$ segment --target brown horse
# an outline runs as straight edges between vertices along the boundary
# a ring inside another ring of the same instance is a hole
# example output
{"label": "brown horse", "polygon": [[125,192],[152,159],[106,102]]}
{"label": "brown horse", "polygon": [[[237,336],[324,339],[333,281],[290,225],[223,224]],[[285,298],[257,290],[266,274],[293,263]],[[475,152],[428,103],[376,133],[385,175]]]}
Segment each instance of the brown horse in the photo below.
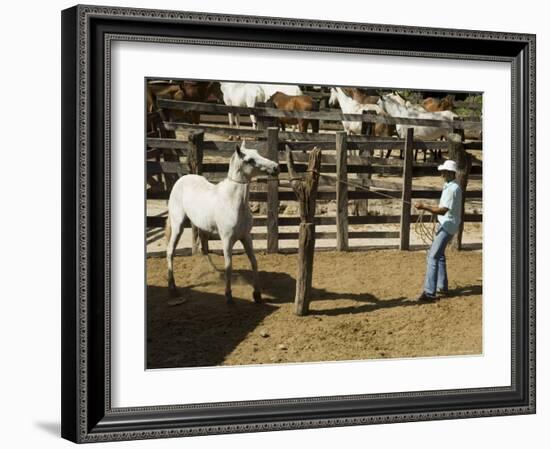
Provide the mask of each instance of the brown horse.
{"label": "brown horse", "polygon": [[380,97],[375,90],[371,89],[349,88],[342,88],[342,91],[349,97],[361,104],[377,104]]}
{"label": "brown horse", "polygon": [[157,100],[159,98],[167,98],[172,99],[175,93],[181,90],[180,86],[176,84],[158,84],[148,83],[147,88],[147,112],[153,112],[158,109]]}
{"label": "brown horse", "polygon": [[452,110],[454,105],[453,99],[453,95],[448,95],[442,99],[438,99],[431,97],[426,98],[422,102],[422,106],[429,112],[436,112],[441,111]]}
{"label": "brown horse", "polygon": [[[266,103],[268,106],[272,104],[276,108],[284,111],[295,112],[299,112],[318,111],[319,108],[317,103],[309,95],[288,95],[281,92],[276,92]],[[282,130],[285,131],[286,125],[293,125],[297,124],[300,132],[307,132],[309,124],[311,124],[312,132],[319,132],[319,120],[309,119],[304,118],[280,117],[279,122]]]}
{"label": "brown horse", "polygon": [[[157,99],[171,99],[181,101],[210,102],[221,102],[222,95],[219,82],[184,81],[176,84],[157,84],[149,83],[147,87],[147,109],[149,113],[159,109],[157,103]],[[195,124],[200,122],[200,112],[189,112],[173,109],[167,109],[160,112],[164,120],[169,121],[174,121],[189,122]]]}
{"label": "brown horse", "polygon": [[180,85],[186,101],[190,101],[214,103],[223,103],[223,95],[221,91],[219,82],[189,81],[183,81]]}

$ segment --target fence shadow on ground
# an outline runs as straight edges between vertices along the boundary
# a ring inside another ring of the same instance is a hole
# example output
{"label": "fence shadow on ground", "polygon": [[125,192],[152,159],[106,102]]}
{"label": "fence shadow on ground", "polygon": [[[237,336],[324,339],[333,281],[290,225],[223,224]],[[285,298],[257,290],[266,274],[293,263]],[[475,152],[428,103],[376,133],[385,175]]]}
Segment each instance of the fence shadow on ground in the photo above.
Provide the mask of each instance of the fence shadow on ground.
{"label": "fence shadow on ground", "polygon": [[[278,304],[294,302],[296,283],[296,279],[292,276],[284,272],[263,271],[259,271],[262,292],[270,298],[268,303]],[[311,294],[311,303],[319,300],[342,299],[347,299],[362,302],[377,302],[378,298],[368,293],[357,293],[333,292],[313,286]],[[239,270],[238,274],[248,283],[252,284],[252,271],[248,270]]]}

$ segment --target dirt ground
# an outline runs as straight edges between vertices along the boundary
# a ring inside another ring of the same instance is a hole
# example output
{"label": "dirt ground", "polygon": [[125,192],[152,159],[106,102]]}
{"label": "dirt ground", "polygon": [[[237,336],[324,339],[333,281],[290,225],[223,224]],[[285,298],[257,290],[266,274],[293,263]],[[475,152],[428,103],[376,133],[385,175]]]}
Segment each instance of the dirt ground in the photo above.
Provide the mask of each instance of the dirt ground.
{"label": "dirt ground", "polygon": [[[166,282],[166,264],[163,258],[147,258],[147,368],[158,368],[259,364],[480,354],[482,350],[482,251],[455,251],[448,248],[447,255],[451,296],[434,303],[420,304],[415,299],[421,291],[425,269],[425,251],[400,252],[395,250],[340,253],[336,252],[315,252],[313,291],[309,315],[304,317],[294,316],[293,307],[297,254],[257,254],[264,301],[259,305],[252,301],[251,272],[245,255],[234,255],[233,292],[235,304],[230,306],[225,303],[223,276],[211,266],[205,256],[175,257],[176,281],[180,288],[181,298],[169,297]],[[223,266],[223,257],[212,255],[212,262],[220,270]]]}

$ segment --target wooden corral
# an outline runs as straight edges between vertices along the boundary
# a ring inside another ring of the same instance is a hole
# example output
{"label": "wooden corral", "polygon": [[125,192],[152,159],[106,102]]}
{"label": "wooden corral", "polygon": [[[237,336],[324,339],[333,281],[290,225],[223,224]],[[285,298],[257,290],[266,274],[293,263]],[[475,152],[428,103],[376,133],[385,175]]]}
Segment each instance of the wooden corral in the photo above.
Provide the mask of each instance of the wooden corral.
{"label": "wooden corral", "polygon": [[[440,189],[412,189],[412,177],[437,176],[438,162],[420,162],[414,160],[413,152],[419,150],[442,150],[444,154],[457,160],[460,168],[459,181],[465,191],[464,200],[482,197],[482,190],[467,190],[468,174],[479,175],[483,172],[480,163],[473,163],[466,150],[482,150],[482,141],[415,141],[412,129],[404,140],[363,135],[346,136],[342,133],[327,132],[323,127],[323,121],[338,121],[342,119],[374,123],[451,127],[456,130],[481,128],[479,120],[457,121],[450,124],[433,120],[422,120],[380,116],[369,114],[344,114],[330,110],[303,112],[290,112],[266,107],[246,108],[213,104],[158,99],[159,107],[201,112],[201,124],[165,122],[147,133],[147,175],[154,178],[165,177],[167,186],[163,189],[148,188],[147,199],[168,199],[170,186],[174,177],[199,170],[191,168],[182,161],[192,159],[195,167],[200,167],[204,176],[215,182],[222,179],[227,171],[229,158],[235,147],[235,139],[247,138],[247,147],[257,149],[269,158],[281,162],[281,175],[277,178],[269,177],[259,178],[250,194],[250,201],[266,203],[267,215],[254,218],[254,226],[268,227],[266,232],[253,232],[253,238],[266,240],[268,252],[278,252],[280,240],[298,240],[298,232],[279,232],[281,226],[300,226],[300,217],[279,216],[280,201],[297,201],[289,182],[285,147],[288,143],[294,151],[295,168],[298,173],[305,172],[309,153],[315,146],[322,150],[318,200],[336,200],[338,213],[332,217],[314,217],[313,223],[320,225],[334,225],[334,231],[315,233],[316,239],[333,239],[338,250],[347,251],[349,239],[390,238],[399,239],[399,249],[408,250],[411,226],[419,217],[411,211],[411,201],[418,199],[437,199],[440,195]],[[401,213],[397,215],[374,215],[348,216],[347,201],[392,198],[402,201]],[[321,119],[321,131],[317,133],[282,132],[270,126],[280,117]],[[210,117],[229,113],[256,114],[260,130],[205,124]],[[351,231],[349,225],[382,224],[399,223],[399,231]],[[395,150],[403,152],[404,159],[371,156],[378,150]],[[147,216],[147,229],[164,227],[165,216]],[[361,177],[358,187],[358,176],[368,174],[394,175],[394,181]],[[464,214],[464,222],[482,222],[482,214]],[[194,136],[188,141],[174,138],[176,131]],[[215,162],[202,160],[202,154],[219,156]],[[205,136],[218,136],[226,140],[207,140]],[[460,248],[461,232],[456,241]]]}

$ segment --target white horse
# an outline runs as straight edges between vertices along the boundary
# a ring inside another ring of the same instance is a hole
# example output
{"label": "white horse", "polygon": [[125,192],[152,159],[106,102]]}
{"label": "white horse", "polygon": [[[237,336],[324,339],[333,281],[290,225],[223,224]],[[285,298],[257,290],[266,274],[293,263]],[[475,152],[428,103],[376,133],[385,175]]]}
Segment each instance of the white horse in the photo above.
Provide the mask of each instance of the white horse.
{"label": "white horse", "polygon": [[[259,84],[241,83],[220,83],[220,87],[223,94],[224,103],[229,106],[248,107],[255,107],[258,102],[263,102],[267,99],[263,90]],[[239,114],[228,113],[229,126],[233,126],[233,122],[239,129]],[[256,129],[257,125],[255,115],[251,114],[250,116],[253,128]]]}
{"label": "white horse", "polygon": [[173,254],[179,239],[184,229],[184,221],[186,217],[199,229],[207,233],[219,234],[222,242],[225,264],[225,295],[228,303],[232,303],[231,284],[232,262],[232,249],[237,240],[241,242],[250,261],[253,272],[253,296],[256,303],[261,301],[256,259],[254,254],[251,234],[252,216],[248,203],[250,182],[252,177],[264,172],[270,175],[277,175],[279,171],[278,164],[259,155],[256,150],[246,148],[243,140],[241,147],[237,146],[230,160],[227,178],[215,185],[206,180],[203,176],[191,174],[183,176],[175,183],[169,198],[166,226],[168,278],[169,289],[172,294],[177,293],[173,272]]}
{"label": "white horse", "polygon": [[[301,95],[303,91],[297,86],[293,85],[271,84],[237,83],[220,83],[220,87],[223,94],[224,103],[229,106],[249,107],[254,108],[257,103],[266,101],[277,92],[282,92],[288,95]],[[240,125],[239,118],[239,114],[228,113],[229,127],[235,124],[238,129]],[[251,114],[250,116],[253,128],[257,129],[257,123],[255,115]]]}
{"label": "white horse", "polygon": [[[329,105],[334,106],[338,103],[343,113],[348,114],[361,114],[365,111],[375,111],[378,115],[383,111],[378,105],[366,103],[360,103],[345,94],[339,86],[335,88],[331,88],[331,95],[329,99]],[[362,121],[350,121],[342,120],[343,127],[347,134],[361,134],[362,125]]]}
{"label": "white horse", "polygon": [[[393,117],[397,117],[417,119],[424,119],[437,120],[445,122],[452,123],[457,116],[456,114],[450,111],[431,112],[408,109],[399,99],[404,100],[396,94],[388,94],[381,97],[378,103],[381,109]],[[453,132],[452,127],[411,126],[414,128],[414,137],[424,140],[437,140],[441,138],[447,138],[449,133]],[[401,139],[405,139],[407,128],[412,127],[409,125],[396,125],[396,129],[398,134]]]}
{"label": "white horse", "polygon": [[298,96],[303,94],[302,90],[297,85],[275,84],[261,84],[259,85],[264,92],[266,100],[270,98],[277,92],[281,92],[287,95]]}
{"label": "white horse", "polygon": [[410,110],[415,110],[419,112],[429,112],[421,104],[417,103],[411,103],[411,102],[407,100],[405,103],[405,107]]}
{"label": "white horse", "polygon": [[402,96],[395,92],[386,95],[387,98],[392,100],[409,110],[413,111],[422,112],[428,112],[422,105],[418,104],[414,104],[409,101],[404,99]]}

